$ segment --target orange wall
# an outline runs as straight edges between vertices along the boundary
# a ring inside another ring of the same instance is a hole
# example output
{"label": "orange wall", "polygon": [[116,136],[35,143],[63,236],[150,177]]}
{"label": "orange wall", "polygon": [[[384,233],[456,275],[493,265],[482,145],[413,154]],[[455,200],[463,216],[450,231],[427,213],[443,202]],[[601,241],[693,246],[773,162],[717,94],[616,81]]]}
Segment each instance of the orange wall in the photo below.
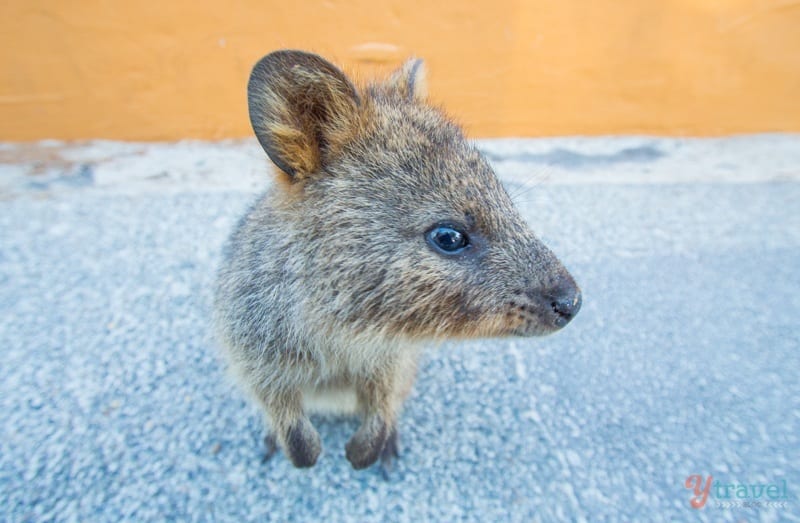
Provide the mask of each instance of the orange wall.
{"label": "orange wall", "polygon": [[285,47],[314,50],[367,77],[395,65],[412,53],[427,60],[431,98],[442,103],[476,136],[520,136],[635,133],[701,135],[767,131],[800,131],[800,0],[443,0],[431,2],[407,0],[317,0],[304,2],[195,0],[191,1],[5,0],[0,7],[0,140],[107,138],[141,140],[250,136],[245,103],[245,85],[251,65],[267,51]]}

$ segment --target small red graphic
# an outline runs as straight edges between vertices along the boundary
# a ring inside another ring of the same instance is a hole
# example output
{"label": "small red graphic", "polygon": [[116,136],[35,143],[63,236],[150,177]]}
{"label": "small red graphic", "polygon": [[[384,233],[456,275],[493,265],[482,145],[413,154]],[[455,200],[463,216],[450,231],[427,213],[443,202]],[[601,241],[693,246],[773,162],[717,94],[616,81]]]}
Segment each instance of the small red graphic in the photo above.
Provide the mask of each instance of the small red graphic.
{"label": "small red graphic", "polygon": [[713,479],[711,475],[708,476],[703,486],[703,477],[698,474],[687,476],[684,484],[685,488],[693,490],[694,496],[690,501],[691,506],[695,509],[701,509],[705,505],[709,495]]}

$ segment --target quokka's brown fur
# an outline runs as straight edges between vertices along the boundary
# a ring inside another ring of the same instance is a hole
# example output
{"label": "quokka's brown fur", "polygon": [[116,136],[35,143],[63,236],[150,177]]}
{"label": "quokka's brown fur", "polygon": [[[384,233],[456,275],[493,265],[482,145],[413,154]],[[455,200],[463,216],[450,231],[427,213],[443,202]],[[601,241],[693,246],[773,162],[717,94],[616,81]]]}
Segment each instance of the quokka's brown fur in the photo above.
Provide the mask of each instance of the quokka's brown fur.
{"label": "quokka's brown fur", "polygon": [[346,445],[346,457],[355,468],[365,468],[380,459],[387,466],[397,454],[397,417],[414,381],[421,342],[431,339],[542,335],[564,326],[580,308],[580,293],[571,276],[547,248],[529,230],[483,156],[467,142],[458,126],[426,101],[424,68],[420,60],[411,60],[384,82],[357,87],[337,68],[317,55],[298,51],[278,51],[265,56],[253,69],[248,87],[250,117],[257,139],[278,169],[277,182],[246,213],[231,236],[218,277],[215,300],[215,326],[233,371],[264,412],[273,449],[276,442],[297,467],[313,466],[321,450],[320,439],[306,414],[321,408],[358,412],[363,424]]}

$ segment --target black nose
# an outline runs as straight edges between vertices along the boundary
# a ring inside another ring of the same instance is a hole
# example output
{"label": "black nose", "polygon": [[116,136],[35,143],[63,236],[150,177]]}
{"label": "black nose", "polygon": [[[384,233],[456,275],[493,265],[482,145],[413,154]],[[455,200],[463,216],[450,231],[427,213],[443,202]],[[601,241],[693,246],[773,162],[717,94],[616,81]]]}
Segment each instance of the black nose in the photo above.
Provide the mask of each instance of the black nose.
{"label": "black nose", "polygon": [[567,276],[562,279],[550,295],[551,299],[550,305],[555,315],[555,325],[561,328],[571,321],[580,310],[582,302],[581,292],[571,277]]}

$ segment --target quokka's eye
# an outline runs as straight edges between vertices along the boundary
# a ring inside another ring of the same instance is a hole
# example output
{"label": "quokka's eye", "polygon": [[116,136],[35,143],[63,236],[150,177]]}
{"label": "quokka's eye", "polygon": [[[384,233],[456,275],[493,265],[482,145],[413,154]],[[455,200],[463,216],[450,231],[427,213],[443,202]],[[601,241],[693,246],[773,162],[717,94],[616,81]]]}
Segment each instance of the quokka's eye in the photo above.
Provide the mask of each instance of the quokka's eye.
{"label": "quokka's eye", "polygon": [[426,235],[427,242],[436,250],[444,254],[456,254],[462,252],[469,244],[467,234],[449,225],[437,225],[428,231]]}

